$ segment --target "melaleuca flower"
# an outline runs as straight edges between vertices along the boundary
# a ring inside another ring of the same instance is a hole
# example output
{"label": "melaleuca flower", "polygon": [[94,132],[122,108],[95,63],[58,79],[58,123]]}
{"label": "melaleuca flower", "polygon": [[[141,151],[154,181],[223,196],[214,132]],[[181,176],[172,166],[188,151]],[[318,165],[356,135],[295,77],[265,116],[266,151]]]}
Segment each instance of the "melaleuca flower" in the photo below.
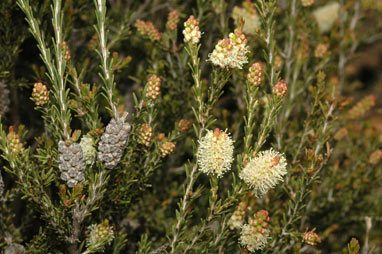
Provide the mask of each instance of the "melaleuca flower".
{"label": "melaleuca flower", "polygon": [[310,245],[315,245],[320,242],[321,242],[321,240],[319,236],[314,232],[305,232],[303,235],[303,242],[304,242]]}
{"label": "melaleuca flower", "polygon": [[243,8],[236,6],[233,9],[232,13],[232,17],[234,20],[235,25],[238,26],[241,24],[241,20],[244,19],[243,32],[247,34],[251,34],[254,35],[261,24],[256,9],[255,4],[247,1],[243,3]]}
{"label": "melaleuca flower", "polygon": [[68,187],[72,188],[77,185],[78,182],[82,182],[85,180],[84,173],[86,167],[81,146],[77,143],[73,143],[68,146],[64,141],[59,141],[58,146],[58,150],[59,154],[58,161],[59,168],[61,173],[60,178],[65,181]]}
{"label": "melaleuca flower", "polygon": [[197,153],[197,162],[199,166],[199,170],[203,172],[203,173],[216,175],[220,178],[226,171],[230,170],[231,165],[233,161],[233,142],[226,132],[223,132],[218,129],[213,130],[215,131],[208,130],[206,135],[199,141],[199,147]]}
{"label": "melaleuca flower", "polygon": [[190,121],[186,119],[181,119],[178,123],[177,127],[179,132],[187,132],[185,131],[189,130],[190,126]]}
{"label": "melaleuca flower", "polygon": [[106,168],[110,169],[114,168],[118,164],[121,159],[125,147],[128,139],[128,135],[130,130],[130,125],[125,121],[127,114],[126,112],[123,117],[117,118],[113,118],[107,126],[105,131],[101,137],[101,140],[98,145],[98,159],[102,161]]}
{"label": "melaleuca flower", "polygon": [[285,80],[281,80],[279,81],[274,85],[273,90],[272,90],[274,94],[278,97],[284,97],[287,92],[288,86]]}
{"label": "melaleuca flower", "polygon": [[161,37],[161,35],[160,33],[153,24],[152,22],[145,22],[141,20],[137,20],[134,26],[137,28],[140,34],[147,37],[152,41],[160,41]]}
{"label": "melaleuca flower", "polygon": [[0,81],[0,116],[2,116],[9,111],[9,107],[10,101],[9,96],[10,92],[6,85],[3,81]]}
{"label": "melaleuca flower", "polygon": [[240,173],[240,178],[253,189],[256,195],[262,195],[266,193],[270,188],[274,188],[279,182],[283,180],[283,176],[287,174],[286,168],[287,164],[285,159],[283,155],[277,152],[272,149],[265,151],[261,152],[255,157],[251,159],[245,167]]}
{"label": "melaleuca flower", "polygon": [[247,40],[244,34],[238,28],[234,32],[229,34],[229,39],[224,39],[219,41],[215,47],[215,48],[211,54],[209,54],[209,59],[213,64],[222,68],[236,68],[241,69],[244,64],[248,62],[246,55],[249,51],[247,44]]}
{"label": "melaleuca flower", "polygon": [[38,83],[34,83],[34,86],[32,94],[32,98],[37,106],[41,106],[45,104],[49,101],[49,94],[48,90],[46,86],[40,82],[36,82]]}
{"label": "melaleuca flower", "polygon": [[334,22],[338,19],[339,13],[339,9],[340,7],[338,2],[337,1],[335,2],[331,2],[322,7],[321,7],[316,10],[315,10],[313,14],[318,24],[319,28],[322,33],[324,32],[328,32],[331,28]]}
{"label": "melaleuca flower", "polygon": [[241,245],[245,246],[250,252],[255,252],[256,250],[260,250],[264,248],[267,243],[269,236],[268,223],[270,219],[267,211],[263,210],[255,213],[254,217],[248,221],[250,222],[242,226],[241,235],[239,240],[240,240]]}
{"label": "melaleuca flower", "polygon": [[168,15],[167,23],[166,24],[166,28],[169,30],[173,31],[177,30],[177,26],[179,21],[179,12],[176,10],[172,10]]}
{"label": "melaleuca flower", "polygon": [[12,126],[9,127],[9,132],[7,136],[7,141],[8,147],[12,153],[19,154],[24,151],[24,147],[22,143],[18,134],[14,131],[14,127]]}
{"label": "melaleuca flower", "polygon": [[160,92],[161,78],[154,74],[148,77],[147,87],[146,96],[149,100],[154,100],[159,96]]}
{"label": "melaleuca flower", "polygon": [[199,20],[195,19],[194,16],[190,16],[188,20],[184,23],[184,27],[185,27],[183,31],[184,38],[184,42],[192,42],[190,43],[195,44],[199,43],[201,36],[201,32],[200,32],[198,24],[199,24]]}
{"label": "melaleuca flower", "polygon": [[96,158],[97,154],[97,152],[95,146],[95,142],[92,136],[88,134],[84,136],[83,136],[80,142],[80,145],[82,149],[84,158],[86,164],[91,165],[93,164]]}
{"label": "melaleuca flower", "polygon": [[247,75],[247,79],[250,84],[257,87],[258,86],[260,85],[263,80],[263,74],[264,76],[263,69],[263,65],[261,62],[257,62],[253,64],[252,65],[249,69],[249,73]]}
{"label": "melaleuca flower", "polygon": [[138,143],[146,146],[150,146],[151,144],[153,134],[153,130],[151,126],[150,125],[145,123],[140,126],[137,131],[137,141]]}
{"label": "melaleuca flower", "polygon": [[245,217],[247,205],[244,201],[240,202],[236,209],[232,215],[228,223],[228,226],[229,224],[231,230],[238,229],[242,227]]}
{"label": "melaleuca flower", "polygon": [[88,229],[90,233],[86,243],[87,249],[84,253],[85,254],[98,252],[102,252],[104,249],[106,245],[110,244],[114,237],[114,233],[113,228],[114,227],[110,226],[108,220],[106,220],[102,223],[97,225],[95,224],[89,226]]}
{"label": "melaleuca flower", "polygon": [[310,6],[314,4],[314,0],[301,0],[301,2],[302,6],[306,7]]}

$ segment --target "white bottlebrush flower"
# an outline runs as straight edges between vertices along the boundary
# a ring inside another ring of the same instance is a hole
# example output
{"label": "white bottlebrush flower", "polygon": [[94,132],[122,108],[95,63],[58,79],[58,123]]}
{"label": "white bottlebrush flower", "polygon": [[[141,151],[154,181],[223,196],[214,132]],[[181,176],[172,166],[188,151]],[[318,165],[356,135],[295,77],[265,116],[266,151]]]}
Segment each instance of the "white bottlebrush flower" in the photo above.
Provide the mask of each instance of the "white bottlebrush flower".
{"label": "white bottlebrush flower", "polygon": [[248,62],[247,56],[246,55],[249,51],[247,44],[247,40],[245,36],[241,31],[237,29],[234,33],[229,33],[229,39],[224,39],[219,41],[215,47],[215,48],[211,54],[209,54],[209,59],[213,64],[222,68],[227,68],[225,67],[242,69],[243,65]]}
{"label": "white bottlebrush flower", "polygon": [[270,188],[274,188],[280,181],[283,181],[283,176],[287,174],[286,167],[287,165],[286,160],[283,155],[277,152],[272,149],[266,151],[260,152],[256,157],[251,159],[246,166],[240,173],[240,178],[246,182],[250,187],[254,189],[256,195],[262,195],[266,193]]}
{"label": "white bottlebrush flower", "polygon": [[339,9],[340,7],[338,2],[331,2],[315,10],[313,14],[318,24],[319,28],[322,33],[328,32],[331,28],[334,22],[338,19],[339,15]]}
{"label": "white bottlebrush flower", "polygon": [[256,34],[257,29],[259,29],[261,24],[255,6],[255,4],[250,2],[243,2],[243,8],[241,7],[235,6],[233,9],[232,13],[232,17],[234,20],[235,25],[237,26],[241,23],[241,19],[244,19],[243,32],[247,34],[252,34],[252,35]]}
{"label": "white bottlebrush flower", "polygon": [[216,128],[214,131],[209,130],[205,136],[199,141],[199,147],[197,153],[197,161],[200,171],[207,174],[215,174],[220,178],[226,171],[230,170],[231,165],[233,161],[233,141],[226,132],[223,132]]}
{"label": "white bottlebrush flower", "polygon": [[97,152],[95,146],[95,142],[92,136],[88,134],[84,136],[83,136],[80,142],[80,145],[82,149],[84,158],[86,164],[89,165],[93,164],[96,158]]}

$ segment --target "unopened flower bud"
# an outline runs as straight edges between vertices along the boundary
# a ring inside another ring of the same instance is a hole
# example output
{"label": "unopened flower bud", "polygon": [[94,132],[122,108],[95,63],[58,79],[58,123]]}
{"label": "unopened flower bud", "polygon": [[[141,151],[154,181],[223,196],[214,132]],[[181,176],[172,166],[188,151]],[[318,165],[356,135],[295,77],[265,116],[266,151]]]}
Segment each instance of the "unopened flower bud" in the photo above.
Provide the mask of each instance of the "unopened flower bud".
{"label": "unopened flower bud", "polygon": [[249,73],[247,75],[247,79],[249,83],[253,86],[259,86],[263,80],[263,74],[264,76],[263,69],[263,64],[259,62],[255,62],[249,69]]}
{"label": "unopened flower bud", "polygon": [[285,95],[287,92],[288,87],[286,82],[284,81],[286,80],[281,80],[277,82],[273,88],[273,92],[277,97],[281,97],[285,96]]}
{"label": "unopened flower bud", "polygon": [[324,58],[328,50],[329,46],[329,44],[321,43],[320,43],[316,46],[314,54],[316,58]]}
{"label": "unopened flower bud", "polygon": [[192,42],[190,43],[195,44],[199,43],[201,36],[201,32],[200,32],[198,24],[199,24],[199,20],[195,19],[194,16],[190,16],[188,20],[184,23],[184,27],[185,27],[183,31],[184,38],[184,42]]}
{"label": "unopened flower bud", "polygon": [[146,146],[150,146],[152,139],[153,134],[153,130],[151,126],[145,123],[144,125],[143,123],[137,131],[137,141],[138,143]]}
{"label": "unopened flower bud", "polygon": [[152,22],[145,22],[141,20],[137,20],[135,24],[135,26],[138,30],[140,34],[147,37],[152,41],[160,41],[161,37],[161,36],[160,32],[156,29]]}
{"label": "unopened flower bud", "polygon": [[161,155],[163,158],[167,156],[168,154],[172,153],[175,147],[175,144],[172,142],[168,142],[170,141],[163,143],[161,146],[160,151]]}
{"label": "unopened flower bud", "polygon": [[161,81],[160,77],[159,77],[155,74],[148,77],[147,89],[146,93],[146,97],[151,100],[155,100],[160,93],[160,89]]}
{"label": "unopened flower bud", "polygon": [[8,147],[12,153],[19,154],[24,151],[24,147],[21,141],[19,136],[14,130],[13,126],[10,126],[9,128],[9,132],[7,136],[7,141]]}
{"label": "unopened flower bud", "polygon": [[189,130],[190,126],[190,124],[189,120],[185,119],[181,119],[178,124],[178,131],[181,132],[187,132],[185,131]]}
{"label": "unopened flower bud", "polygon": [[245,217],[247,205],[244,201],[240,202],[236,209],[232,215],[228,223],[230,227],[231,230],[238,229],[242,227]]}
{"label": "unopened flower bud", "polygon": [[269,216],[267,211],[263,210],[255,213],[253,217],[249,221],[249,223],[244,225],[241,232],[240,241],[241,245],[245,246],[250,252],[255,252],[256,250],[260,250],[264,248],[268,240],[269,236],[268,224],[270,220]]}
{"label": "unopened flower bud", "polygon": [[49,92],[46,86],[40,82],[36,82],[38,83],[34,83],[34,89],[33,87],[32,97],[34,101],[37,106],[41,106],[45,104],[49,101]]}
{"label": "unopened flower bud", "polygon": [[166,28],[169,30],[173,31],[177,30],[177,26],[179,21],[179,12],[176,10],[172,10],[168,15],[168,19],[166,24]]}
{"label": "unopened flower bud", "polygon": [[89,236],[87,240],[86,246],[87,246],[87,253],[103,252],[105,246],[110,244],[114,237],[114,234],[113,227],[109,225],[109,224],[108,220],[106,220],[102,223],[98,225],[94,224],[88,227],[89,232]]}
{"label": "unopened flower bud", "polygon": [[321,242],[321,240],[319,236],[314,232],[305,232],[303,236],[303,242],[305,242],[310,245],[315,245],[320,242]]}
{"label": "unopened flower bud", "polygon": [[382,150],[379,149],[375,151],[370,155],[369,159],[369,163],[373,165],[375,165],[381,161],[382,159]]}

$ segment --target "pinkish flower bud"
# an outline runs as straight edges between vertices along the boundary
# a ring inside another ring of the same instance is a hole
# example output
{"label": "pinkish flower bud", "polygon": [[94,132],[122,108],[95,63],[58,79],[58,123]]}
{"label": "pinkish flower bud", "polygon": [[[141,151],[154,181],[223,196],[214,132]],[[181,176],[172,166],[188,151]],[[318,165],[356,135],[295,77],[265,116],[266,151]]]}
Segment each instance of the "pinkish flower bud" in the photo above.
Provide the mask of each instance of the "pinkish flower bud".
{"label": "pinkish flower bud", "polygon": [[42,82],[38,82],[34,84],[34,86],[32,94],[32,98],[37,106],[41,106],[45,104],[49,101],[49,93],[46,86],[41,83]]}
{"label": "pinkish flower bud", "polygon": [[152,22],[145,22],[141,20],[137,20],[134,26],[135,26],[142,35],[147,37],[152,41],[160,41],[161,37],[161,36],[160,32],[156,29]]}
{"label": "pinkish flower bud", "polygon": [[260,85],[263,80],[263,74],[264,76],[263,69],[263,64],[260,62],[256,62],[249,68],[249,72],[247,76],[247,79],[248,81],[251,85],[256,87]]}
{"label": "pinkish flower bud", "polygon": [[169,13],[168,18],[166,25],[166,28],[169,30],[173,31],[177,30],[177,26],[179,22],[179,12],[177,10],[173,10],[173,11]]}
{"label": "pinkish flower bud", "polygon": [[273,89],[273,93],[278,97],[286,96],[285,95],[286,93],[288,88],[287,83],[286,84],[285,80],[281,80],[279,81],[278,81],[275,85]]}
{"label": "pinkish flower bud", "polygon": [[143,123],[137,131],[137,141],[138,143],[146,146],[150,146],[152,139],[153,134],[153,130],[151,126],[145,123],[144,125]]}
{"label": "pinkish flower bud", "polygon": [[305,232],[303,236],[303,242],[305,242],[310,245],[316,245],[316,244],[321,242],[321,240],[319,236],[314,232]]}
{"label": "pinkish flower bud", "polygon": [[160,151],[161,155],[163,158],[167,156],[168,154],[172,153],[175,147],[175,144],[172,142],[168,142],[170,141],[163,143],[161,146]]}
{"label": "pinkish flower bud", "polygon": [[160,89],[161,81],[160,77],[154,74],[154,75],[149,76],[148,79],[147,87],[146,96],[149,100],[155,100],[160,93]]}

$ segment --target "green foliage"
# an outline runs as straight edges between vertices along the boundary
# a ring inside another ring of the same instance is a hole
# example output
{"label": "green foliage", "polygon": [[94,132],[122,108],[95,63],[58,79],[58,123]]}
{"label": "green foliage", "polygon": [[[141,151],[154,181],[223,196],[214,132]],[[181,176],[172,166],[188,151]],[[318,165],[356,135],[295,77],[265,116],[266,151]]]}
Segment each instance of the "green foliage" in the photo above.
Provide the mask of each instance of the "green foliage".
{"label": "green foliage", "polygon": [[[3,0],[0,4],[0,113],[0,253],[7,253],[20,244],[25,247],[25,253],[248,253],[257,248],[256,253],[378,253],[382,252],[381,231],[382,130],[381,117],[380,59],[382,31],[380,0],[374,5],[364,0],[337,1],[283,0],[234,1],[214,0],[182,1],[119,1]],[[285,156],[287,174],[279,179],[274,172],[280,161],[280,156],[271,157],[262,168],[269,168],[269,172],[253,174],[273,185],[261,196],[241,179],[240,173],[260,152],[272,149]],[[220,177],[212,171],[205,175],[200,169],[199,147],[207,133],[213,133],[210,142],[213,164],[220,165],[221,139],[227,132],[234,141],[234,159],[229,171]],[[332,16],[317,17],[317,8],[337,8]],[[257,235],[243,236],[241,229],[245,224],[255,228]],[[255,83],[248,75],[254,62],[261,71],[254,74],[260,81]],[[331,21],[327,32],[321,32],[318,23]],[[111,159],[117,166],[105,166]],[[76,184],[68,185],[69,179],[76,179]],[[256,221],[260,213],[262,221]]]}

